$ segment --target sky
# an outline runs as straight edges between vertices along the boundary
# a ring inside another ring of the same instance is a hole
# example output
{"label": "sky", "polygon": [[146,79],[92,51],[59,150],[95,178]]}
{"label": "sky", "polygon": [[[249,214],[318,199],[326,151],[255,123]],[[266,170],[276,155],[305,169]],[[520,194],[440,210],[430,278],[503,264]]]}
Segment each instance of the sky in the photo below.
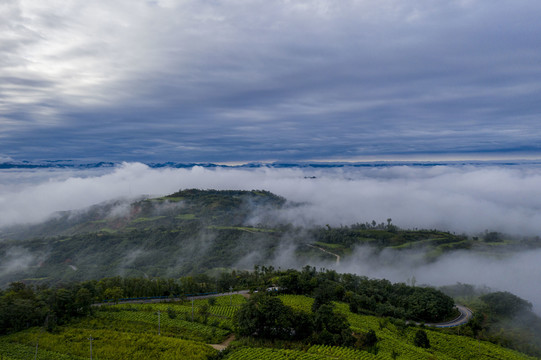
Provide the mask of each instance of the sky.
{"label": "sky", "polygon": [[106,1],[34,0],[0,0],[0,160],[75,159],[85,160],[211,162],[349,160],[413,158],[464,158],[541,157],[541,45],[541,3],[537,0],[418,0],[342,1],[326,0],[296,1],[234,0],[226,1],[124,0]]}

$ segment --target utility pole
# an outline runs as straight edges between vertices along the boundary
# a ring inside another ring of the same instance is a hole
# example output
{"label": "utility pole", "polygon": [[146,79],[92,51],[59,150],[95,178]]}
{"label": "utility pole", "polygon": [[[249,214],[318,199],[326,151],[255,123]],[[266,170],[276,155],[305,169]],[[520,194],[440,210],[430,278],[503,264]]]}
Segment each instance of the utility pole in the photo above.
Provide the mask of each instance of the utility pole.
{"label": "utility pole", "polygon": [[90,359],[92,360],[92,341],[93,339],[91,335],[90,336],[89,338],[88,338],[90,342]]}
{"label": "utility pole", "polygon": [[36,342],[36,347],[34,360],[37,360],[38,348],[39,342],[39,338],[42,333],[45,329],[45,328],[48,324],[49,316],[49,314],[47,314],[44,325],[43,326],[38,334]]}
{"label": "utility pole", "polygon": [[41,331],[38,335],[36,342],[36,344],[35,355],[34,360],[37,360],[38,348],[39,341],[39,337],[41,333]]}

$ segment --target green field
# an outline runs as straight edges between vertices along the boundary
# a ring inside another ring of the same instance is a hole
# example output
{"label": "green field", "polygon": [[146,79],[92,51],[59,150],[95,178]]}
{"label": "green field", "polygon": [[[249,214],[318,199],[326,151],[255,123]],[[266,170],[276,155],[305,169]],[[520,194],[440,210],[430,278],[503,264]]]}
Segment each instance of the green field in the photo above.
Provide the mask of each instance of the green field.
{"label": "green field", "polygon": [[[208,300],[195,300],[193,310],[194,315],[192,320],[192,302],[185,302],[138,304],[108,305],[95,308],[94,314],[81,319],[74,320],[69,324],[57,327],[54,332],[46,332],[39,328],[33,328],[0,337],[0,360],[20,360],[34,358],[38,341],[38,359],[89,359],[90,345],[89,337],[92,337],[93,357],[97,359],[206,359],[210,356],[216,355],[217,351],[207,344],[221,343],[231,332],[233,317],[240,305],[246,301],[241,295],[218,297],[213,306],[208,306]],[[206,315],[200,312],[207,307]]]}
{"label": "green field", "polygon": [[[92,341],[93,358],[114,360],[121,359],[210,359],[219,353],[209,344],[220,344],[233,333],[235,312],[247,301],[242,295],[228,295],[215,298],[210,306],[208,299],[192,301],[142,304],[121,304],[96,307],[91,316],[73,320],[68,324],[59,326],[51,333],[35,327],[0,337],[0,360],[20,360],[33,358],[38,344],[38,359],[78,360],[88,358],[90,354],[90,337]],[[369,351],[361,348],[321,345],[298,342],[276,342],[245,338],[233,341],[223,358],[230,360],[255,359],[270,360],[295,359],[302,360],[358,359],[362,360],[381,359],[488,359],[515,360],[533,358],[488,342],[476,340],[470,337],[454,335],[441,330],[425,328],[431,347],[426,349],[415,346],[413,339],[419,327],[406,325],[402,322],[390,319],[351,313],[347,304],[334,301],[335,312],[345,315],[354,334],[361,334],[374,330],[378,339],[377,346]],[[280,295],[279,299],[287,306],[310,314],[314,299],[303,295]]]}

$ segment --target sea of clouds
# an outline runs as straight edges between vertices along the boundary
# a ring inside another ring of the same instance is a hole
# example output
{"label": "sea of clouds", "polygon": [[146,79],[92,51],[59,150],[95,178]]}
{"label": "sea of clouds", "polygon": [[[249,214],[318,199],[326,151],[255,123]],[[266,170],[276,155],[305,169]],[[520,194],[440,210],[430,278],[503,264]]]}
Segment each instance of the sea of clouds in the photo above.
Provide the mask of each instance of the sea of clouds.
{"label": "sea of clouds", "polygon": [[404,228],[435,228],[461,233],[473,234],[489,230],[524,235],[536,235],[541,233],[541,167],[463,166],[389,166],[380,167],[286,168],[261,167],[257,168],[208,168],[196,166],[189,168],[153,168],[140,163],[125,163],[116,167],[85,170],[67,169],[16,169],[2,170],[0,174],[0,226],[21,223],[42,221],[57,211],[80,209],[105,201],[118,198],[134,198],[144,195],[166,195],[185,188],[216,189],[267,190],[303,205],[284,212],[281,216],[297,224],[329,224],[335,226],[375,220],[380,223],[391,217],[394,224]]}
{"label": "sea of clouds", "polygon": [[[541,235],[541,166],[475,166],[471,165],[350,167],[333,167],[329,168],[297,167],[285,168],[263,167],[254,168],[230,167],[153,168],[140,163],[125,163],[116,167],[80,170],[72,169],[17,169],[1,170],[0,183],[0,226],[38,222],[46,219],[58,211],[83,209],[91,205],[118,198],[137,198],[142,195],[161,196],[186,188],[212,189],[268,190],[297,204],[276,214],[280,221],[286,221],[305,226],[317,224],[336,226],[375,221],[379,223],[391,218],[394,224],[403,228],[434,228],[474,236],[487,230],[498,231],[519,236]],[[358,248],[352,256],[342,261],[340,265],[324,264],[338,270],[397,281],[405,281],[415,278],[419,284],[447,285],[459,282],[489,287],[495,290],[511,291],[533,303],[537,312],[541,307],[541,289],[535,285],[541,277],[541,250],[530,250],[494,257],[466,252],[451,253],[430,264],[419,260],[419,256],[389,250],[378,254],[369,248]],[[283,258],[275,260],[280,266],[296,265],[290,256],[293,250],[284,244]],[[10,255],[11,261],[17,261],[16,252]],[[16,249],[20,254],[24,253],[24,249]]]}

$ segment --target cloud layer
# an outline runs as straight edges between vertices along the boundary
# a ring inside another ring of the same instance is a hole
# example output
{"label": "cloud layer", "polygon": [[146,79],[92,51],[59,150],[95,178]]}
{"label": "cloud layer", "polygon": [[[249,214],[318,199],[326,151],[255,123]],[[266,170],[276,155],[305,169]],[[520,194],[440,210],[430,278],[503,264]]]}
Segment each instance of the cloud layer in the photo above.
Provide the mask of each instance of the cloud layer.
{"label": "cloud layer", "polygon": [[[297,168],[281,169],[266,167],[254,169],[238,168],[209,168],[197,167],[182,169],[165,168],[153,169],[140,163],[126,163],[119,167],[88,170],[2,170],[0,178],[0,225],[40,221],[51,215],[54,211],[80,209],[101,202],[119,198],[134,198],[144,195],[166,195],[185,188],[216,189],[266,189],[301,205],[276,214],[279,219],[301,225],[318,224],[343,225],[374,220],[383,222],[390,217],[396,225],[406,228],[436,228],[472,234],[486,230],[503,231],[519,235],[541,235],[541,168],[533,166],[524,167],[478,166],[433,166],[429,167],[401,166],[320,169],[314,168]],[[534,303],[536,312],[541,312],[541,293],[537,284],[541,271],[540,250],[509,254],[494,258],[459,252],[444,256],[432,263],[426,264],[419,253],[408,255],[387,250],[377,254],[368,248],[359,248],[353,255],[337,266],[337,270],[400,281],[416,277],[418,284],[446,285],[458,282],[489,286],[495,290],[510,291]],[[24,267],[39,255],[31,255],[21,248],[15,248],[5,256],[6,264],[0,271],[5,272]],[[293,256],[295,249],[288,241],[283,241],[278,250],[279,256],[272,262],[282,267],[301,266]],[[238,264],[245,268],[263,260],[258,253],[253,253]],[[126,258],[126,265],[140,255],[140,249],[135,249]],[[317,266],[336,267],[330,263]]]}
{"label": "cloud layer", "polygon": [[185,188],[216,189],[266,189],[301,205],[281,212],[276,215],[284,220],[302,225],[319,224],[344,225],[375,220],[380,223],[390,217],[396,225],[406,228],[434,228],[472,234],[486,230],[507,232],[522,235],[541,235],[541,168],[533,166],[526,167],[472,166],[440,166],[418,167],[414,166],[352,167],[323,169],[311,168],[205,168],[197,166],[184,169],[165,168],[153,169],[141,163],[125,163],[120,167],[89,170],[3,170],[0,184],[0,225],[43,220],[56,211],[79,209],[101,202],[123,197],[134,198],[143,195],[166,195]]}
{"label": "cloud layer", "polygon": [[228,161],[237,160],[343,158],[402,153],[539,152],[540,76],[541,53],[538,44],[541,33],[538,17],[541,4],[534,0],[501,1],[461,0],[443,2],[386,0],[382,1],[266,1],[262,0],[215,2],[160,0],[150,1],[54,1],[22,0],[0,3],[0,154],[20,159],[69,157],[126,160]]}

